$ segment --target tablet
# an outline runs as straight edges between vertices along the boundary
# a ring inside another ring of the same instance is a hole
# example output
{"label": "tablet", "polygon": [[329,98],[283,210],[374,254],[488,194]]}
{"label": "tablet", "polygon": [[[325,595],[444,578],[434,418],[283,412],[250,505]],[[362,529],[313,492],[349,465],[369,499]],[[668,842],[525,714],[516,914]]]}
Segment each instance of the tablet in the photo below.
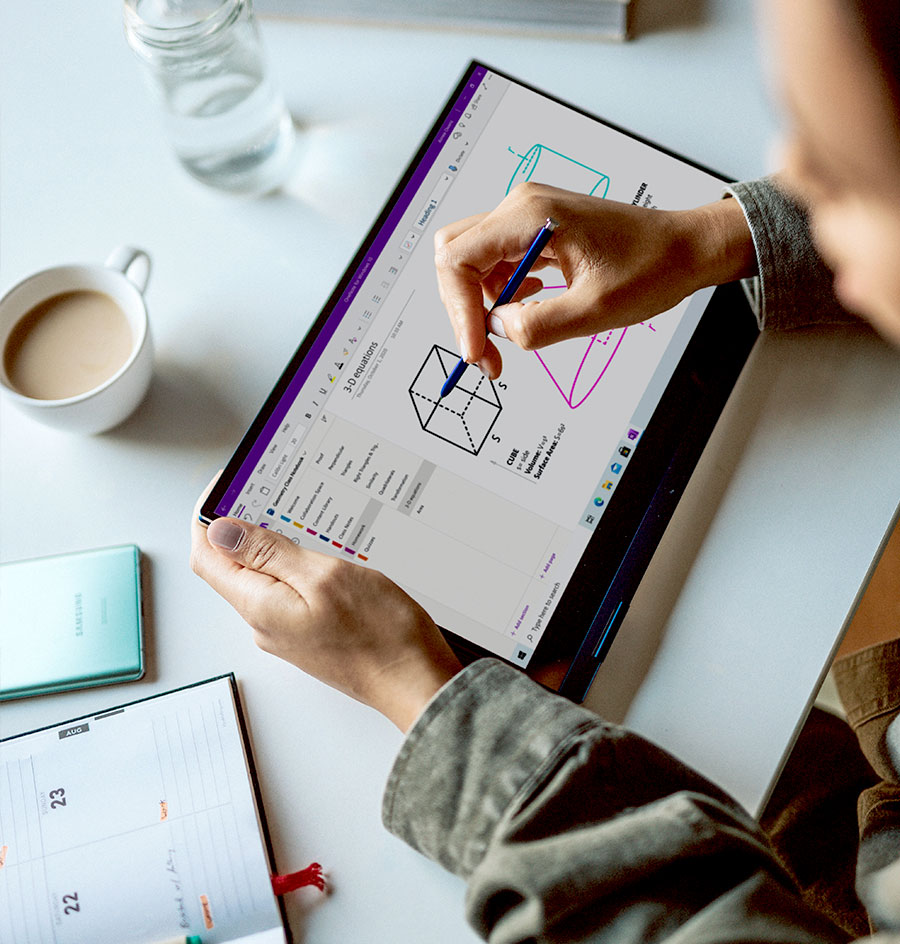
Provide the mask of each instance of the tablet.
{"label": "tablet", "polygon": [[[504,373],[493,383],[471,365],[447,398],[438,394],[458,358],[452,330],[435,285],[433,235],[441,225],[494,207],[517,184],[530,180],[632,204],[669,209],[694,207],[721,197],[724,177],[475,61],[461,79],[333,293],[288,365],[202,508],[201,519],[233,515],[282,533],[299,545],[385,572],[426,608],[464,660],[489,654],[514,664],[577,701],[583,699],[759,331],[738,285],[702,291],[648,322],[527,352],[503,341]],[[544,298],[565,288],[559,272],[540,270]]]}

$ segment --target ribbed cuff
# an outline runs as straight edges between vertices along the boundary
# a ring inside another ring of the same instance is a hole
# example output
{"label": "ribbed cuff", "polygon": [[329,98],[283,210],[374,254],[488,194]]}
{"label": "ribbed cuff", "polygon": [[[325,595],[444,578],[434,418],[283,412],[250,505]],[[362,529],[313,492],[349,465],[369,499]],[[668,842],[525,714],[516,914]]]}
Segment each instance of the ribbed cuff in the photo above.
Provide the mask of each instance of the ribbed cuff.
{"label": "ribbed cuff", "polygon": [[823,323],[851,323],[859,320],[840,306],[833,292],[833,276],[814,248],[805,211],[787,196],[770,177],[754,181],[736,183],[724,189],[725,193],[735,198],[740,204],[750,229],[757,257],[759,276],[753,279],[743,280],[744,288],[762,329],[788,329]]}

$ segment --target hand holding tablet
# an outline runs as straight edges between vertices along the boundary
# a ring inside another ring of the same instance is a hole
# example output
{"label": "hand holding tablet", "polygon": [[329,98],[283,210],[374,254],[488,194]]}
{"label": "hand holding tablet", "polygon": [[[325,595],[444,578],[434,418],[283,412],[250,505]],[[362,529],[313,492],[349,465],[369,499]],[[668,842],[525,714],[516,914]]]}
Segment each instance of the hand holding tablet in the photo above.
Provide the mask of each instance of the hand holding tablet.
{"label": "hand holding tablet", "polygon": [[191,565],[195,572],[231,603],[253,629],[256,645],[387,716],[401,731],[406,731],[435,692],[462,667],[435,624],[419,605],[381,573],[301,548],[282,535],[234,519],[218,519],[204,530],[197,517],[202,497],[193,516]]}

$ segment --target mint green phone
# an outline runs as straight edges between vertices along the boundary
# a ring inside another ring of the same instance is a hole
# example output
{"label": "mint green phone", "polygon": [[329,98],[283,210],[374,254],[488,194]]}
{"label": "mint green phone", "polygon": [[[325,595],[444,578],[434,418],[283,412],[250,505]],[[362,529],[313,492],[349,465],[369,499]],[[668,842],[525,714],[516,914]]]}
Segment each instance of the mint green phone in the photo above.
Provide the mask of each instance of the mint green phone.
{"label": "mint green phone", "polygon": [[0,701],[9,699],[138,679],[144,674],[140,558],[140,550],[134,545],[125,545],[0,564]]}

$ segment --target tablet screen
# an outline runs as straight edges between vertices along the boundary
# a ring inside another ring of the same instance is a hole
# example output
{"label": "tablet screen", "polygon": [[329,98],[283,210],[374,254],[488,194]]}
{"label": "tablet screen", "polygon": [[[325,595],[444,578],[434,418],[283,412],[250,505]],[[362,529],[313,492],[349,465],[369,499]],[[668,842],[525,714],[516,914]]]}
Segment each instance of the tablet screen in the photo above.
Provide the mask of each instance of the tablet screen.
{"label": "tablet screen", "polygon": [[[491,653],[527,668],[594,535],[626,486],[654,413],[706,310],[713,290],[705,290],[650,321],[529,352],[502,341],[503,374],[493,383],[471,365],[447,398],[438,393],[458,359],[454,336],[435,284],[433,236],[442,225],[493,208],[522,181],[534,181],[631,204],[668,209],[694,207],[721,197],[722,178],[479,64],[472,64],[303,345],[291,362],[204,508],[204,516],[235,515],[289,536],[295,543],[384,571],[423,605],[440,626],[477,651]],[[561,273],[543,268],[541,298],[565,290]]]}

